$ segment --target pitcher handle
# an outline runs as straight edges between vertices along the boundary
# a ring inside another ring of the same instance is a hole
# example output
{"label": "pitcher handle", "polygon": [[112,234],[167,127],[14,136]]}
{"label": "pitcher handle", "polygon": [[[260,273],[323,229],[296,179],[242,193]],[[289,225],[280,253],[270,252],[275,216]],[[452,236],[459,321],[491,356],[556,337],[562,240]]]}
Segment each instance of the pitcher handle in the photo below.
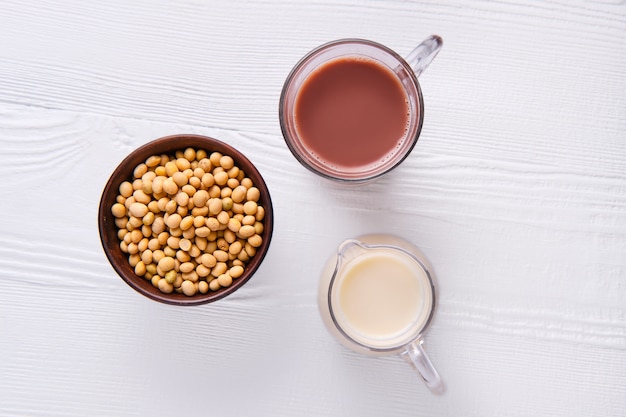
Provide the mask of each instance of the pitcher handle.
{"label": "pitcher handle", "polygon": [[422,346],[422,340],[417,340],[406,346],[405,350],[400,354],[418,373],[432,392],[438,394],[442,394],[445,389],[443,382],[439,374],[430,360]]}
{"label": "pitcher handle", "polygon": [[443,43],[443,41],[441,37],[437,35],[432,35],[427,38],[421,43],[405,58],[406,62],[410,65],[414,72],[417,78],[426,69],[436,56],[441,48]]}

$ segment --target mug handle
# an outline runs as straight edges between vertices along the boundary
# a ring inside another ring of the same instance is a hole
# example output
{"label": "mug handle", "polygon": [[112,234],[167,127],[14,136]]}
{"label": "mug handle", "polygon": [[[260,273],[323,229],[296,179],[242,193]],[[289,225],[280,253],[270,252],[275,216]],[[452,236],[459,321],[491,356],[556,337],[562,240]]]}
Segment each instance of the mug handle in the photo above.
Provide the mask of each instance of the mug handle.
{"label": "mug handle", "polygon": [[405,60],[413,70],[417,78],[429,65],[436,56],[441,48],[443,43],[443,41],[441,37],[437,35],[432,35],[427,38],[412,51],[408,55]]}
{"label": "mug handle", "polygon": [[445,389],[442,379],[427,355],[422,346],[422,340],[418,339],[405,347],[405,350],[400,354],[418,373],[432,392],[438,394],[442,394]]}

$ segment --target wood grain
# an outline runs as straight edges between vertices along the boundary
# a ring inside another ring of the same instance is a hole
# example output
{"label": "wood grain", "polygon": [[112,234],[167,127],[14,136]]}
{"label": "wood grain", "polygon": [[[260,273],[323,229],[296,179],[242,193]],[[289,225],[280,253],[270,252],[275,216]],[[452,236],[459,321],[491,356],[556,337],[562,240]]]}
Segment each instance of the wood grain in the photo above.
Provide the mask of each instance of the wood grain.
{"label": "wood grain", "polygon": [[[137,2],[0,2],[0,214],[0,416],[169,416],[173,415],[268,416],[314,415],[319,416],[626,416],[626,118],[626,7],[623,1],[581,2],[547,1],[516,2],[325,1]],[[97,234],[96,214],[100,193],[113,169],[129,151],[150,140],[175,133],[203,134],[226,141],[248,155],[266,179],[277,215],[272,247],[258,274],[242,290],[211,306],[179,308],[146,300],[127,287],[106,262]],[[420,79],[426,102],[425,125],[414,152],[399,168],[377,182],[350,189],[323,181],[302,168],[286,149],[277,121],[278,99],[284,78],[301,55],[323,42],[342,37],[364,37],[384,43],[404,55],[431,32],[443,36],[444,48]],[[317,278],[324,262],[343,239],[381,230],[399,234],[419,245],[435,267],[438,295],[437,313],[423,343],[448,387],[444,396],[433,396],[400,357],[370,359],[345,350],[326,333],[317,310]]]}

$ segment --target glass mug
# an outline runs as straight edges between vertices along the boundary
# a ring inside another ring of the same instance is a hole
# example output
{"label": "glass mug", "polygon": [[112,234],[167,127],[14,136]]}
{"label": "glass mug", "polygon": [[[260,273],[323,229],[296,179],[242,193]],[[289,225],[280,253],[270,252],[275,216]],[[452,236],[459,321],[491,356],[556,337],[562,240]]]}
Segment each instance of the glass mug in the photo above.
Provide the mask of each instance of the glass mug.
{"label": "glass mug", "polygon": [[418,372],[432,392],[439,394],[445,390],[440,376],[422,347],[423,335],[431,320],[435,309],[435,289],[431,269],[419,249],[401,238],[390,235],[377,234],[344,241],[325,266],[320,281],[318,300],[321,316],[329,332],[342,344],[355,352],[373,356],[399,354]]}
{"label": "glass mug", "polygon": [[359,183],[377,178],[399,165],[408,155],[416,144],[423,124],[424,106],[421,90],[417,78],[433,60],[442,46],[442,38],[432,35],[415,48],[405,59],[386,46],[364,39],[341,39],[322,45],[309,53],[297,63],[285,81],[279,102],[279,116],[282,133],[288,147],[297,160],[305,167],[323,177],[345,183]]}

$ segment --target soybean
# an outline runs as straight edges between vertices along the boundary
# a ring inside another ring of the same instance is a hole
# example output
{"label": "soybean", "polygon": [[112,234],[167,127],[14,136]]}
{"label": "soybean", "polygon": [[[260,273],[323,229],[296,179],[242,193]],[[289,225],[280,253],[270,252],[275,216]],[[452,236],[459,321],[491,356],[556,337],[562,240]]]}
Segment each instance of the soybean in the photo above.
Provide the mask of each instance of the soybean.
{"label": "soybean", "polygon": [[127,254],[130,265],[138,276],[142,276],[163,293],[180,293],[190,297],[227,287],[244,274],[246,264],[262,243],[263,221],[265,214],[260,191],[238,166],[232,156],[188,148],[171,154],[152,155],[134,168],[130,179],[119,184],[118,195],[110,209],[118,229],[117,235],[120,240],[120,249]]}

